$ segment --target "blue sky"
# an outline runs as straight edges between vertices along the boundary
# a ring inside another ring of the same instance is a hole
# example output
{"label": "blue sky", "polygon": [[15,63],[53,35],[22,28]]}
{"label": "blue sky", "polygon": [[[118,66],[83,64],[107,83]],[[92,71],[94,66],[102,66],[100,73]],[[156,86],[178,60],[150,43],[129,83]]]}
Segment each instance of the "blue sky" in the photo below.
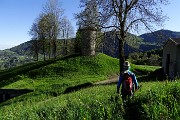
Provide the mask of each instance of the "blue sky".
{"label": "blue sky", "polygon": [[[0,50],[1,50],[15,46],[30,40],[32,38],[31,37],[28,33],[34,21],[42,11],[42,8],[47,1],[48,0],[0,0]],[[68,16],[67,17],[71,22],[75,29],[76,25],[76,21],[73,14],[79,11],[79,0],[59,0],[59,1],[61,4],[61,8],[64,9],[64,16]]]}
{"label": "blue sky", "polygon": [[[43,5],[48,1],[46,0],[0,0],[0,50],[6,49],[20,44],[30,40],[31,38],[28,33],[34,21],[41,12],[42,10]],[[180,14],[178,13],[180,9],[179,7],[180,5],[180,0],[168,0],[170,1],[170,5],[163,7],[163,10],[165,14],[169,17],[169,21],[165,22],[164,30],[165,29],[166,29],[180,32],[180,22],[179,24],[180,18]],[[75,29],[76,27],[76,21],[74,18],[73,14],[79,12],[79,1],[81,0],[58,0],[62,3],[61,8],[65,10],[64,14],[71,22]]]}

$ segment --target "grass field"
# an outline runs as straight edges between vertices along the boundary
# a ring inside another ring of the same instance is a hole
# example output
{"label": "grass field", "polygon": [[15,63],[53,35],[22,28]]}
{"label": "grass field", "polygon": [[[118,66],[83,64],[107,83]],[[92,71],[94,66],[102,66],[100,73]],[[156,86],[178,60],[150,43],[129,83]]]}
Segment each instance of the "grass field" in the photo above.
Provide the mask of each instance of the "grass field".
{"label": "grass field", "polygon": [[[26,70],[28,68],[29,72],[27,71],[22,74],[13,77],[3,81],[4,85],[0,88],[7,89],[11,88],[14,89],[31,89],[35,91],[12,99],[11,99],[0,104],[0,119],[5,120],[9,119],[16,120],[23,119],[42,120],[71,119],[95,120],[104,119],[128,119],[126,120],[135,119],[156,119],[154,120],[165,119],[180,119],[180,84],[179,80],[173,82],[165,81],[139,82],[142,86],[136,93],[134,97],[125,103],[122,102],[121,97],[116,94],[116,84],[110,85],[104,85],[92,86],[92,83],[106,79],[110,76],[119,73],[118,60],[102,54],[98,54],[97,56],[91,57],[71,57],[66,59],[54,60],[49,63],[33,63],[41,66],[31,69],[28,65],[17,68],[12,70],[16,72],[20,69]],[[149,74],[160,67],[146,66],[139,66],[133,65],[132,70],[144,71],[143,75]],[[72,88],[78,86],[82,86],[82,89],[74,91],[72,90],[68,93],[65,92],[68,88]]]}

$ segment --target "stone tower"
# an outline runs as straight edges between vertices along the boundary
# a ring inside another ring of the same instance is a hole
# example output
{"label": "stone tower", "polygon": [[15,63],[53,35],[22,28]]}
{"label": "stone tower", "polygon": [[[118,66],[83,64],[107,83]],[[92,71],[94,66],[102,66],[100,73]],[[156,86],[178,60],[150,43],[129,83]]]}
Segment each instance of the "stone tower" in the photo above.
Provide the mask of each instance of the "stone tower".
{"label": "stone tower", "polygon": [[81,29],[81,38],[82,36],[81,43],[81,54],[85,56],[88,56],[95,55],[95,51],[96,39],[96,34],[97,30],[95,28],[87,27],[89,28],[85,28]]}

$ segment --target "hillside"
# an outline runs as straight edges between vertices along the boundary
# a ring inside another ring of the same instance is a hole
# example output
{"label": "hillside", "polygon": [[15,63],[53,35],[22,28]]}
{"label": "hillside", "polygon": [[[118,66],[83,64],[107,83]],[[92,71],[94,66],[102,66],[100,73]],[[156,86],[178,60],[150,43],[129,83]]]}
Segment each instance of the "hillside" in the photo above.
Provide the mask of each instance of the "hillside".
{"label": "hillside", "polygon": [[16,52],[14,52],[10,50],[0,50],[0,70],[7,69],[21,65],[26,63],[34,61],[33,60],[33,59],[32,57],[25,54],[21,55],[20,55]]}
{"label": "hillside", "polygon": [[151,43],[152,44],[163,45],[165,41],[169,38],[180,38],[180,32],[178,32],[167,30],[160,30],[150,33],[146,33],[139,36],[139,37],[143,39],[143,42]]}
{"label": "hillside", "polygon": [[[127,56],[130,54],[128,53],[139,52],[145,52],[150,51],[156,49],[162,49],[164,43],[169,37],[174,38],[180,38],[180,32],[178,32],[167,30],[160,30],[150,33],[146,33],[139,36],[134,35],[132,34],[128,34],[127,38],[126,38],[127,40],[125,44],[125,55]],[[118,48],[118,41],[117,37],[113,36],[113,33],[111,32],[107,32],[106,35],[104,42],[103,47],[101,51],[106,54],[111,56],[114,57],[118,58],[119,53]]]}
{"label": "hillside", "polygon": [[[155,120],[162,119],[179,119],[180,105],[178,101],[180,100],[180,86],[179,82],[158,82],[154,75],[152,80],[157,82],[149,82],[144,78],[144,82],[138,82],[143,86],[136,93],[134,97],[125,103],[123,103],[120,97],[116,94],[116,84],[108,85],[99,85],[93,86],[92,84],[98,81],[102,81],[119,72],[118,60],[103,54],[99,54],[95,56],[84,57],[76,55],[60,59],[54,59],[44,62],[39,62],[31,63],[12,69],[11,71],[7,70],[0,73],[6,74],[12,78],[1,79],[1,89],[28,89],[33,91],[4,102],[0,104],[0,119],[4,120],[5,119],[35,119],[39,120],[44,119],[52,120],[57,119],[67,120],[72,119],[86,119],[90,120],[109,119],[120,119],[124,120],[135,119],[144,119],[148,120],[155,119]],[[132,68],[136,71],[144,73],[144,75],[157,69],[157,67],[147,66],[139,66],[133,65]],[[143,79],[142,73],[138,76],[138,80]],[[7,84],[3,83],[7,82]]]}
{"label": "hillside", "polygon": [[[16,46],[9,49],[4,50],[0,50],[0,70],[2,70],[12,68],[17,66],[22,65],[26,63],[33,62],[37,59],[32,56],[34,56],[32,50],[31,52],[32,45],[34,41],[31,40]],[[58,39],[56,43],[57,45],[57,57],[62,57],[64,55],[64,51],[63,50],[65,49],[63,45],[64,45],[63,42],[65,42],[61,39]],[[67,40],[67,54],[72,54],[73,49],[74,39],[70,39],[72,40]],[[38,56],[39,56],[38,60],[43,60],[43,57],[42,50],[40,50]],[[46,52],[46,59],[49,59],[49,55],[47,51]]]}
{"label": "hillside", "polygon": [[[99,54],[95,56],[83,57],[82,57],[78,55],[69,56],[64,58],[58,59],[53,59],[45,61],[42,61],[31,63],[26,64],[22,66],[16,67],[13,68],[8,70],[0,71],[0,85],[1,89],[13,89],[17,90],[26,89],[34,91],[32,92],[31,92],[26,95],[20,96],[14,99],[13,103],[19,102],[17,101],[25,102],[27,99],[31,101],[31,100],[35,102],[40,101],[58,96],[64,93],[70,92],[76,90],[74,89],[78,89],[92,85],[95,82],[103,80],[109,78],[110,76],[117,75],[119,72],[118,60],[116,59],[103,54]],[[1,107],[7,104],[7,103],[11,105],[11,100],[1,104]],[[0,101],[2,102],[2,94],[0,94]],[[73,86],[79,86],[77,87],[73,88],[75,87]]]}
{"label": "hillside", "polygon": [[[147,42],[141,37],[129,33],[126,38],[126,40],[124,48],[125,55],[127,56],[131,53],[138,52],[144,52],[156,49],[158,49],[162,48],[162,46],[157,44],[157,42],[155,43]],[[119,43],[118,38],[113,34],[116,34],[112,32],[108,32],[104,35],[106,36],[103,43],[103,46],[100,51],[110,56],[117,58],[119,57],[119,48],[118,50]]]}
{"label": "hillside", "polygon": [[[168,30],[159,30],[152,33],[148,33],[137,36],[129,33],[125,45],[125,55],[127,56],[130,54],[128,53],[139,52],[144,52],[156,49],[162,49],[162,47],[164,43],[169,37],[176,38],[180,37],[180,32],[176,32]],[[26,42],[21,44],[17,46],[11,48],[7,50],[1,50],[0,53],[0,68],[2,69],[6,69],[11,68],[16,66],[21,65],[25,63],[32,62],[33,60],[32,55],[30,56],[31,51],[30,50],[32,42],[33,41],[28,41]],[[119,56],[118,44],[118,40],[114,35],[114,33],[109,31],[110,32],[106,32],[105,35],[102,45],[98,52],[101,52],[108,55],[112,57],[118,58]],[[58,40],[57,43],[58,43],[58,47],[57,50],[58,56],[62,56],[64,54],[63,50],[65,49],[64,47],[63,40]],[[70,39],[72,40],[68,40],[68,51],[71,53],[73,53],[74,47],[73,49],[74,39]],[[40,55],[40,59],[42,59],[43,58],[41,52]]]}
{"label": "hillside", "polygon": [[[75,81],[77,77],[82,77],[80,76],[87,77],[91,75],[90,80],[94,79],[95,80],[100,80],[104,79],[108,77],[107,75],[112,75],[116,73],[117,74],[119,70],[118,61],[118,59],[112,58],[104,54],[98,54],[97,56],[83,57],[82,57],[78,55],[74,55],[68,56],[64,58],[55,59],[51,59],[46,61],[42,61],[25,64],[21,66],[12,68],[8,70],[0,71],[1,86],[2,88],[4,83],[5,85],[5,81],[9,82],[14,80],[15,81],[21,80],[21,78],[26,78],[30,80],[28,81],[35,81],[39,79],[41,80],[45,80],[52,79],[52,84],[54,79],[58,81],[58,80],[65,79],[69,79],[73,77],[74,77]],[[78,80],[78,84],[84,83],[83,80],[81,81]],[[37,85],[37,89],[40,89],[39,88]],[[36,88],[32,88],[35,89],[36,89]]]}

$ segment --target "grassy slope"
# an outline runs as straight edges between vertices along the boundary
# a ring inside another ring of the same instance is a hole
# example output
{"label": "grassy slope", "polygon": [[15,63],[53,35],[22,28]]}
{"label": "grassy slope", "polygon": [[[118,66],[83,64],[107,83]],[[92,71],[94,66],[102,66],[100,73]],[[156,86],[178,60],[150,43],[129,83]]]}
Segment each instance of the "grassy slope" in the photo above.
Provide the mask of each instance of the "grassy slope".
{"label": "grassy slope", "polygon": [[[114,85],[100,86],[92,87],[68,94],[64,94],[57,97],[39,101],[40,102],[32,102],[30,99],[25,102],[20,102],[17,104],[12,104],[8,106],[1,107],[0,116],[1,114],[1,119],[5,118],[16,119],[24,118],[33,119],[65,119],[113,119],[154,119],[158,120],[161,119],[179,119],[180,106],[179,102],[180,98],[179,92],[180,92],[180,82],[173,82],[169,83],[163,82],[164,83],[158,82],[152,82],[150,83],[142,83],[144,87],[141,88],[136,94],[134,98],[130,101],[126,103],[126,107],[125,109],[120,98],[116,102],[115,97],[115,91],[116,89]],[[127,109],[131,107],[133,109]]]}
{"label": "grassy slope", "polygon": [[[71,93],[67,94],[63,94],[66,89],[72,86],[75,86],[80,84],[89,83],[105,79],[111,74],[118,73],[118,60],[107,56],[103,54],[99,54],[98,56],[94,57],[78,57],[57,61],[56,63],[48,65],[39,69],[36,69],[30,72],[26,75],[19,76],[20,79],[13,83],[5,86],[2,88],[18,88],[16,89],[25,88],[34,89],[35,91],[8,101],[2,104],[0,108],[0,119],[44,119],[51,119],[53,120],[57,118],[62,119],[121,119],[131,119],[131,117],[141,119],[178,119],[180,111],[180,106],[178,102],[176,102],[180,100],[180,86],[179,82],[165,83],[167,82],[145,82],[141,83],[143,86],[137,93],[134,98],[126,104],[128,108],[133,107],[133,109],[136,109],[136,114],[128,109],[123,108],[124,107],[120,98],[117,102],[115,98],[116,85],[99,86],[87,88]],[[139,69],[143,69],[141,65]],[[133,67],[137,69],[136,66]]]}
{"label": "grassy slope", "polygon": [[98,54],[97,56],[85,57],[74,57],[62,60],[56,61],[52,64],[41,67],[37,69],[32,68],[32,70],[26,74],[18,77],[20,77],[20,79],[12,84],[4,86],[3,88],[19,88],[17,89],[27,88],[36,90],[43,89],[40,86],[50,87],[48,86],[51,85],[55,83],[63,85],[67,85],[69,86],[70,84],[75,85],[102,80],[106,79],[109,75],[114,74],[118,74],[118,60],[110,57],[103,54]]}
{"label": "grassy slope", "polygon": [[[98,54],[97,56],[85,57],[74,57],[56,61],[54,59],[54,62],[50,61],[52,63],[48,65],[46,64],[50,62],[40,63],[35,63],[25,66],[24,64],[23,68],[18,67],[18,68],[13,70],[17,71],[20,69],[26,70],[26,68],[31,69],[29,68],[33,69],[29,72],[25,74],[16,76],[14,77],[9,80],[14,82],[10,83],[7,79],[6,81],[8,81],[8,85],[3,86],[2,88],[5,89],[31,89],[35,91],[26,95],[18,97],[14,100],[12,100],[12,102],[25,101],[28,99],[35,102],[54,97],[62,94],[70,87],[76,86],[88,83],[90,84],[94,82],[102,80],[107,79],[108,75],[117,74],[119,70],[118,64],[118,60],[110,57],[103,54]],[[11,104],[11,100],[4,103],[2,104]],[[41,66],[39,69],[37,65]],[[45,65],[46,66],[42,67],[44,63]],[[34,67],[29,67],[29,66],[33,66]],[[36,67],[36,69],[33,68]],[[21,70],[20,73],[22,73]],[[35,64],[36,66],[33,65]]]}

